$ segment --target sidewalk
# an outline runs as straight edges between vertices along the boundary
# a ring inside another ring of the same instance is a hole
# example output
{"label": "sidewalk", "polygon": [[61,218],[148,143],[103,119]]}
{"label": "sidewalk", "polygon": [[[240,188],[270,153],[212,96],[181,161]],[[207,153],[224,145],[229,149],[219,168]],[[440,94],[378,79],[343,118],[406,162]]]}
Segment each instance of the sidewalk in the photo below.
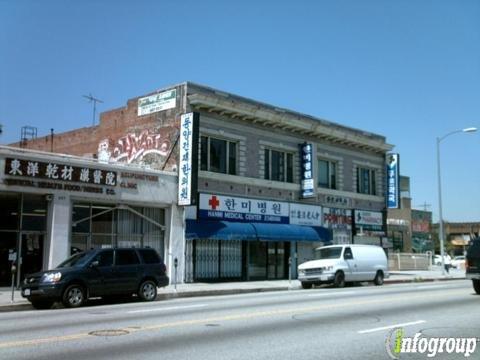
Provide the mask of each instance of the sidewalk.
{"label": "sidewalk", "polygon": [[[210,296],[247,293],[289,290],[300,290],[301,286],[298,280],[274,280],[270,281],[235,282],[223,283],[200,283],[178,284],[176,290],[173,284],[158,290],[158,300],[181,297]],[[429,271],[394,271],[390,272],[390,278],[385,280],[385,285],[401,283],[422,282],[457,280],[465,279],[465,270],[451,269],[449,274],[443,276],[440,268],[436,268]],[[22,298],[19,290],[14,290],[14,302],[11,301],[11,288],[2,287],[0,290],[0,312],[19,310],[29,310],[33,309],[30,304],[26,299]]]}

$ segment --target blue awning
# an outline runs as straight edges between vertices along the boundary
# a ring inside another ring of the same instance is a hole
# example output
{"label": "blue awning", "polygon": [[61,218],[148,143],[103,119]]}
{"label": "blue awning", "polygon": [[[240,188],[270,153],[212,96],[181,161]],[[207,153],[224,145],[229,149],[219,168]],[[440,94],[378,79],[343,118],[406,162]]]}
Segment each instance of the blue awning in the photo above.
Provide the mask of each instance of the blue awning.
{"label": "blue awning", "polygon": [[253,223],[230,222],[226,221],[186,220],[186,239],[193,239],[230,240],[257,241],[284,241],[317,242],[330,243],[332,238],[332,234],[330,230],[323,227],[302,226],[287,224]]}
{"label": "blue awning", "polygon": [[257,235],[254,228],[248,223],[220,221],[204,221],[186,220],[186,239],[200,239],[223,240],[236,240],[257,241]]}

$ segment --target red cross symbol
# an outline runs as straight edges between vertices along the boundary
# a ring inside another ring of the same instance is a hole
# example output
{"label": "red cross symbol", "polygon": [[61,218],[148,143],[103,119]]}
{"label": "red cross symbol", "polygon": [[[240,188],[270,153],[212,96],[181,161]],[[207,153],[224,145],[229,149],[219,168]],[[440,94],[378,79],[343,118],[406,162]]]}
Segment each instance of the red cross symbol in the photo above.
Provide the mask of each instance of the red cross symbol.
{"label": "red cross symbol", "polygon": [[208,203],[214,211],[215,209],[216,211],[216,209],[220,204],[220,203],[216,196],[212,196],[209,201]]}

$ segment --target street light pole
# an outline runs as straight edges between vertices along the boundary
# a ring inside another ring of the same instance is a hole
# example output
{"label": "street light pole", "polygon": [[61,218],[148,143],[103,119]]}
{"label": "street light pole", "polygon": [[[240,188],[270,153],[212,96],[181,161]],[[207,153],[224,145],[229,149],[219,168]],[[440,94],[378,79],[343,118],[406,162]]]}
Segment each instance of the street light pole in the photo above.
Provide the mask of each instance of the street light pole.
{"label": "street light pole", "polygon": [[437,137],[436,141],[437,163],[438,187],[439,216],[439,229],[440,251],[441,259],[442,275],[445,276],[445,269],[444,246],[444,229],[442,209],[442,202],[441,179],[440,154],[440,142],[449,136],[453,134],[463,132],[468,133],[477,132],[477,128],[471,127],[460,130],[456,130],[451,132],[447,134],[442,137]]}

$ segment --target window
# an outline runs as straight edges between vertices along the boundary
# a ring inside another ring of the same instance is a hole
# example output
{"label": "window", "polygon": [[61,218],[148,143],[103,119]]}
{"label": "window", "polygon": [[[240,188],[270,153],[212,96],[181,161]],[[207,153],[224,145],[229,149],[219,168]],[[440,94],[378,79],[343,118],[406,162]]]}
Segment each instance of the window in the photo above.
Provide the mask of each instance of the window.
{"label": "window", "polygon": [[357,192],[359,193],[372,195],[376,195],[376,181],[375,179],[376,175],[376,171],[372,169],[358,167],[357,170]]}
{"label": "window", "polygon": [[323,160],[318,160],[318,186],[323,188],[336,189],[336,163],[331,161]]}
{"label": "window", "polygon": [[155,250],[151,249],[142,249],[137,251],[139,252],[142,258],[144,263],[149,264],[156,264],[160,263],[160,259],[158,255]]}
{"label": "window", "polygon": [[237,157],[236,150],[236,143],[230,141],[212,138],[205,136],[201,136],[201,170],[221,173],[233,175],[236,175],[236,161]]}
{"label": "window", "polygon": [[139,264],[139,260],[135,250],[117,250],[116,253],[116,265],[135,265]]}
{"label": "window", "polygon": [[97,265],[100,267],[108,266],[112,266],[113,264],[113,250],[105,250],[96,255],[93,261],[98,261],[99,264]]}
{"label": "window", "polygon": [[267,149],[265,149],[265,179],[269,180],[287,182],[293,183],[293,154]]}

